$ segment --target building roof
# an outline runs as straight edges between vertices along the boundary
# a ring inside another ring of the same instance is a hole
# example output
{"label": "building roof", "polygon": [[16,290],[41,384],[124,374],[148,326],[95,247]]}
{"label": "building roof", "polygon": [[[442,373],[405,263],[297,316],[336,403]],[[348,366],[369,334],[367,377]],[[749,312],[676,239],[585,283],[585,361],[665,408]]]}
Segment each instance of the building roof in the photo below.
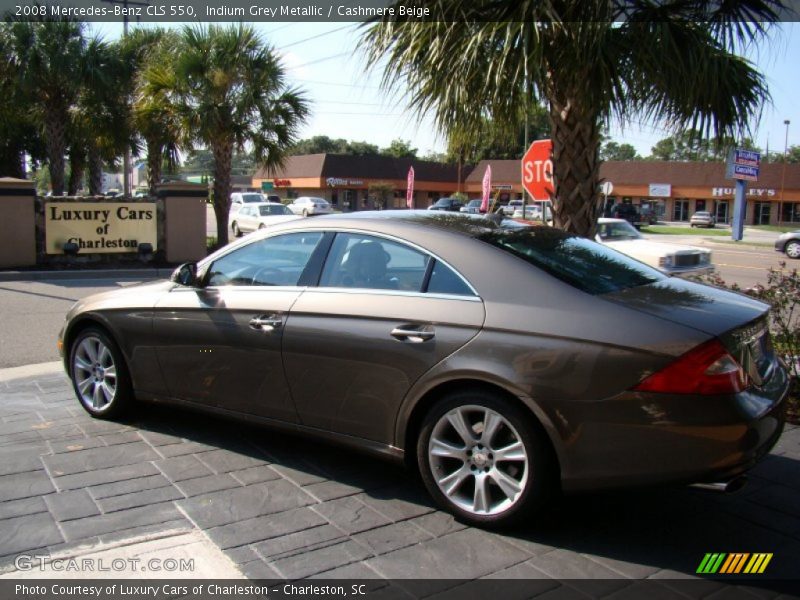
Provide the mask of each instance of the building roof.
{"label": "building roof", "polygon": [[[322,178],[334,177],[374,179],[401,180],[407,177],[409,167],[413,166],[415,171],[415,179],[421,181],[456,182],[458,177],[458,166],[416,159],[398,158],[379,155],[365,155],[361,156],[323,153],[317,154],[289,156],[283,168],[277,169],[259,168],[253,177],[257,179],[317,177]],[[464,174],[469,169],[463,169]]]}
{"label": "building roof", "polygon": [[[626,185],[648,185],[652,183],[669,183],[675,186],[721,187],[733,187],[733,180],[725,179],[725,164],[720,162],[624,161],[609,161],[601,163],[600,177],[615,184]],[[492,164],[492,180],[498,182],[519,182],[521,177],[520,160],[484,160],[479,163],[466,178],[466,183],[481,183],[487,165]],[[755,187],[779,189],[782,184],[784,169],[782,163],[761,163],[759,181],[748,183],[749,187]],[[787,164],[785,171],[785,189],[800,189],[800,164]]]}

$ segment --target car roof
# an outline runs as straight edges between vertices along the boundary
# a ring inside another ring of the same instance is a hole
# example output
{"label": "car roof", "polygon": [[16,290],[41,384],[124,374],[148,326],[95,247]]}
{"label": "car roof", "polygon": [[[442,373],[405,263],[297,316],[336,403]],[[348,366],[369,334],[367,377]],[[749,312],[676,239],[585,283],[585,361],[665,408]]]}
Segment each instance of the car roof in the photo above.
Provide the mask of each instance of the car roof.
{"label": "car roof", "polygon": [[624,219],[616,218],[607,218],[603,217],[598,219],[598,223],[628,223],[628,221]]}

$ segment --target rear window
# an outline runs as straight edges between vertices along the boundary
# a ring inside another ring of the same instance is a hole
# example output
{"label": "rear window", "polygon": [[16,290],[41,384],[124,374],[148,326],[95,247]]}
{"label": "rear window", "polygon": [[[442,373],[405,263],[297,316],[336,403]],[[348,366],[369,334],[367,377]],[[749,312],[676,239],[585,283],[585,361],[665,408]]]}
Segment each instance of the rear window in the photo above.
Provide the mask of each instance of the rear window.
{"label": "rear window", "polygon": [[479,234],[477,238],[518,257],[576,288],[593,295],[606,294],[663,280],[666,276],[642,263],[601,244],[548,227],[534,227],[520,230],[494,230]]}
{"label": "rear window", "polygon": [[253,193],[249,194],[242,194],[242,201],[245,203],[260,202],[264,201],[262,195],[257,193]]}

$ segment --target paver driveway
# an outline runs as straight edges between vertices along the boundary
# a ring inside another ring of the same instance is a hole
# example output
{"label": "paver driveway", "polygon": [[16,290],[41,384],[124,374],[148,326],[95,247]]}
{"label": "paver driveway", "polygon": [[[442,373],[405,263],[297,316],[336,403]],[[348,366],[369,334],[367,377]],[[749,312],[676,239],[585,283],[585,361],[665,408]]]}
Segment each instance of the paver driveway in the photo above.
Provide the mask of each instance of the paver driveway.
{"label": "paver driveway", "polygon": [[[692,576],[706,552],[774,552],[767,574],[774,578],[800,577],[800,428],[789,427],[773,452],[751,475],[749,485],[740,494],[724,495],[681,489],[589,494],[565,498],[541,524],[502,534],[467,528],[433,507],[421,486],[401,468],[336,447],[243,424],[147,404],[128,422],[97,421],[82,412],[63,373],[37,377],[0,382],[0,571],[10,571],[18,553],[50,552],[89,542],[105,542],[157,531],[202,529],[250,578],[440,578],[439,587],[459,585],[459,580],[485,577],[542,579],[536,593],[561,585],[546,579],[597,578],[605,593],[634,593],[643,578],[675,579]],[[703,597],[723,588],[723,582],[703,582]],[[530,598],[534,589],[527,587],[522,595]]]}

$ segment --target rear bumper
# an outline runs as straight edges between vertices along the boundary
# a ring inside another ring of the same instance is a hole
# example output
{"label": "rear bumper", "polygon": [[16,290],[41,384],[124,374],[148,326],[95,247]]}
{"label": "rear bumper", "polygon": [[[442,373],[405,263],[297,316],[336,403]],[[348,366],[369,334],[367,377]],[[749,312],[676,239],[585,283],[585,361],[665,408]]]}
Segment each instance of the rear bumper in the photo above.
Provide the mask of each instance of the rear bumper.
{"label": "rear bumper", "polygon": [[710,274],[714,272],[714,266],[710,264],[698,267],[687,267],[683,268],[679,267],[673,268],[659,268],[660,271],[667,275],[671,276],[686,277]]}
{"label": "rear bumper", "polygon": [[627,392],[618,397],[599,403],[594,417],[585,419],[577,436],[573,437],[565,454],[569,464],[562,466],[562,487],[568,491],[664,484],[683,484],[726,480],[748,471],[772,449],[783,431],[789,384],[788,373],[779,367],[764,388],[729,396],[694,397]]}

